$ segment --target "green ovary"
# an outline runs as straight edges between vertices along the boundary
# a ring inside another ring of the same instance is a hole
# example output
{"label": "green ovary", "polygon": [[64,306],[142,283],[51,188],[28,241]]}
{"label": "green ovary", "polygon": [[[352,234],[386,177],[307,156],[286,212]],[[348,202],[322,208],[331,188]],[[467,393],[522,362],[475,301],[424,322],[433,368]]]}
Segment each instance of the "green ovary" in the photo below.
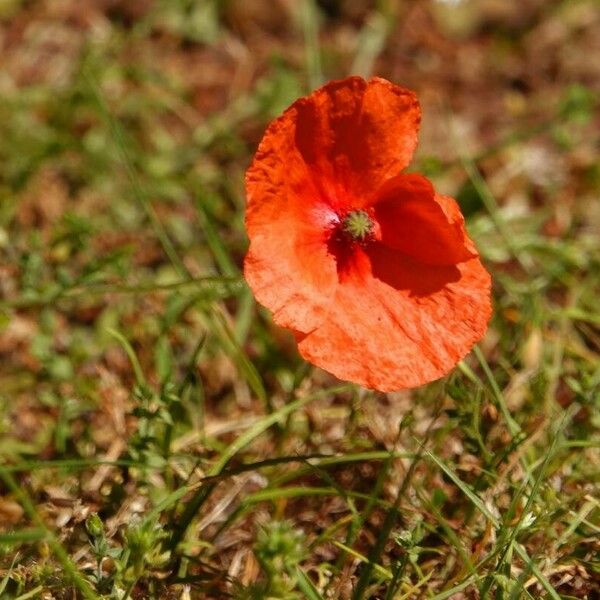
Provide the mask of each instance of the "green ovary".
{"label": "green ovary", "polygon": [[373,222],[367,212],[363,210],[356,210],[348,213],[345,217],[342,223],[343,230],[356,241],[363,241],[368,238],[372,231],[373,227]]}

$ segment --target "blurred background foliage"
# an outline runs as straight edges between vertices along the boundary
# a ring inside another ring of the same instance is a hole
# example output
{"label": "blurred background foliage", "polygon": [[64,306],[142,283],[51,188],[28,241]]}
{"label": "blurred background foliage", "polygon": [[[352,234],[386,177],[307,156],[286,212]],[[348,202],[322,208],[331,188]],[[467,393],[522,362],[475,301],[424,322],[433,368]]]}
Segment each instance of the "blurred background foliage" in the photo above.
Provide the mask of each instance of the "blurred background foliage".
{"label": "blurred background foliage", "polygon": [[[591,0],[0,0],[0,598],[485,598],[597,598],[600,591],[598,482],[600,478],[600,166],[599,157],[600,6]],[[243,175],[267,123],[297,98],[323,82],[350,74],[379,75],[418,92],[423,111],[420,145],[411,169],[426,173],[438,189],[457,198],[494,281],[495,316],[485,341],[447,378],[416,391],[384,395],[343,385],[300,361],[290,335],[273,326],[267,313],[256,306],[240,275],[245,249]]]}

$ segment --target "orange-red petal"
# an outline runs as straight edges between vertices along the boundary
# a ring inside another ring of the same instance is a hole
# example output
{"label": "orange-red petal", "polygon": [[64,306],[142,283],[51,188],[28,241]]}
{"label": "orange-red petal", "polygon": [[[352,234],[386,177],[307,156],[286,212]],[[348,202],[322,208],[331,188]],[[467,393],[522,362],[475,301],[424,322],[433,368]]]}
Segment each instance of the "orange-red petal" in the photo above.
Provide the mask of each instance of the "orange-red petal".
{"label": "orange-red petal", "polygon": [[244,265],[244,275],[258,301],[272,311],[274,320],[277,324],[299,331],[310,331],[326,317],[327,309],[338,282],[335,260],[328,252],[321,230],[315,228],[306,215],[298,212],[291,207],[282,207],[279,216],[263,228],[256,227]]}
{"label": "orange-red petal", "polygon": [[304,161],[314,174],[316,183],[334,206],[359,206],[366,202],[387,179],[398,174],[409,164],[416,146],[421,114],[418,100],[413,92],[395,85],[381,78],[373,78],[367,81],[359,77],[350,77],[343,80],[330,82],[309,96],[298,101],[290,109],[296,122],[295,143]]}
{"label": "orange-red petal", "polygon": [[338,286],[326,320],[311,333],[297,336],[299,351],[304,358],[341,379],[355,382],[369,388],[386,391],[415,387],[439,378],[451,370],[484,334],[491,313],[490,294],[490,277],[477,256],[456,265],[447,266],[419,264],[401,254],[382,245],[376,245],[370,250],[371,272],[365,269],[365,257],[359,260],[360,266]]}
{"label": "orange-red petal", "polygon": [[452,265],[474,257],[477,253],[465,230],[463,217],[457,204],[452,198],[436,195],[432,185],[425,177],[416,174],[398,175],[387,182],[378,195],[374,209],[375,216],[380,226],[382,243],[422,262],[433,265]]}
{"label": "orange-red petal", "polygon": [[305,164],[294,143],[295,118],[289,111],[270,125],[261,142],[252,164],[246,174],[246,229],[251,242],[244,266],[244,274],[258,301],[272,311],[277,324],[300,331],[311,331],[323,318],[337,282],[335,259],[327,252],[326,237],[328,223],[337,216],[322,199]]}

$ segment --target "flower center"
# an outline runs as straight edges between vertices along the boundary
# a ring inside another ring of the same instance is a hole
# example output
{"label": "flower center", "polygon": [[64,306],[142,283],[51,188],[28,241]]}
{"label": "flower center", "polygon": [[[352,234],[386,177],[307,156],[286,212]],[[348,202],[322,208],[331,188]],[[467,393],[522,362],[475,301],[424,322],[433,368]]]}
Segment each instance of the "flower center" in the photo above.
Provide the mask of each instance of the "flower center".
{"label": "flower center", "polygon": [[355,210],[348,213],[342,221],[342,229],[355,241],[361,242],[366,240],[372,232],[374,224],[367,212],[363,210]]}

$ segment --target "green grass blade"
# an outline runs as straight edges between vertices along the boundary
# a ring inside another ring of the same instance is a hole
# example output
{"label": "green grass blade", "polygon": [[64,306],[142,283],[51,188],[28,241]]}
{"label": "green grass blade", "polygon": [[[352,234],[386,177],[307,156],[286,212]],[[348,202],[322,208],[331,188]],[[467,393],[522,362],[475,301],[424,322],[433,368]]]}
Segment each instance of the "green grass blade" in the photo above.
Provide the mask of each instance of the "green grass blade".
{"label": "green grass blade", "polygon": [[513,418],[507,406],[501,390],[480,348],[476,345],[473,350],[473,351],[485,374],[493,393],[494,397],[507,424],[509,431],[513,437],[520,433],[521,429],[518,423]]}
{"label": "green grass blade", "polygon": [[425,449],[424,454],[442,470],[469,499],[474,505],[487,519],[491,521],[494,526],[498,526],[499,522],[496,516],[492,514],[479,497],[472,489],[457,476],[455,472],[451,469],[441,460],[431,452]]}
{"label": "green grass blade", "polygon": [[308,600],[325,600],[316,588],[312,582],[309,578],[300,567],[296,567],[295,575],[298,587]]}
{"label": "green grass blade", "polygon": [[99,86],[90,71],[86,69],[85,78],[101,115],[109,127],[113,136],[118,154],[128,176],[135,199],[141,206],[146,214],[157,237],[171,263],[180,276],[190,278],[191,274],[179,256],[173,244],[148,198],[148,194],[141,184],[130,157],[124,131],[120,124],[111,112],[102,95]]}
{"label": "green grass blade", "polygon": [[374,12],[369,16],[358,37],[357,49],[351,69],[351,73],[367,78],[371,76],[377,59],[383,50],[389,36],[392,32],[396,21],[396,12],[394,3],[386,1],[383,8]]}
{"label": "green grass blade", "polygon": [[27,600],[38,597],[38,596],[44,590],[44,586],[40,585],[33,589],[13,599],[16,600]]}
{"label": "green grass blade", "polygon": [[140,363],[134,350],[127,338],[117,330],[111,328],[107,328],[107,332],[119,342],[126,353],[132,366],[138,386],[145,388],[147,387],[147,382]]}
{"label": "green grass blade", "polygon": [[209,324],[232,359],[238,370],[247,382],[254,393],[268,409],[270,407],[270,402],[260,375],[241,347],[234,333],[228,323],[222,311],[217,307],[211,307],[208,312],[210,320]]}
{"label": "green grass blade", "polygon": [[324,81],[321,64],[321,53],[319,39],[319,12],[314,0],[300,0],[299,16],[304,36],[305,60],[309,86],[313,89],[322,85]]}
{"label": "green grass blade", "polygon": [[553,600],[561,600],[561,597],[546,577],[540,570],[538,566],[532,561],[524,547],[519,544],[515,544],[514,549],[519,556],[527,565],[527,566],[540,583],[545,590]]}
{"label": "green grass blade", "polygon": [[199,221],[203,231],[207,246],[210,250],[219,269],[224,276],[233,277],[239,276],[239,269],[233,261],[214,224],[212,218],[203,202],[203,198],[197,198],[195,202]]}
{"label": "green grass blade", "polygon": [[0,533],[0,543],[12,545],[16,545],[24,543],[28,543],[40,541],[45,539],[47,535],[46,530],[39,528],[33,528],[14,532]]}
{"label": "green grass blade", "polygon": [[377,563],[374,563],[365,556],[352,548],[349,547],[342,543],[337,541],[331,542],[337,547],[360,561],[362,563],[369,564],[373,570],[386,579],[392,579],[393,575],[392,572]]}
{"label": "green grass blade", "polygon": [[449,589],[431,596],[428,600],[446,600],[458,594],[470,586],[476,584],[478,580],[476,577],[471,576],[464,581],[456,585]]}

